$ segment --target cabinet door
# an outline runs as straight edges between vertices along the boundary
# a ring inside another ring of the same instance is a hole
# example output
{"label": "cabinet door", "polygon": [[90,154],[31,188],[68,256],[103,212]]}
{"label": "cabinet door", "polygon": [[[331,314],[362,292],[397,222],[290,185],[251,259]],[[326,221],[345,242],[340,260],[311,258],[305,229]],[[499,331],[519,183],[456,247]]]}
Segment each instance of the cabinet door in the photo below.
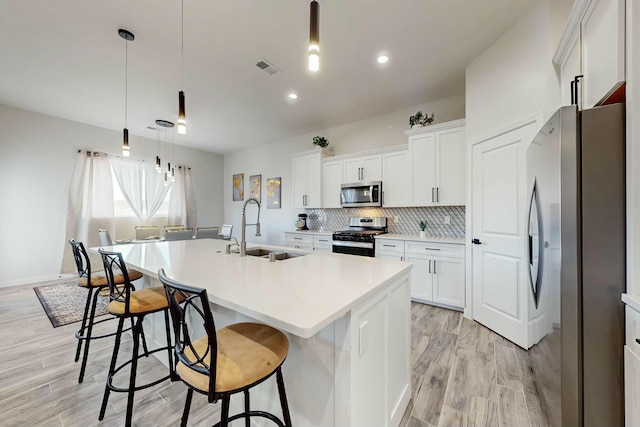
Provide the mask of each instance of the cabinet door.
{"label": "cabinet door", "polygon": [[[561,68],[562,100],[562,106],[571,105],[571,83],[575,77],[582,74],[581,69],[581,55],[580,34],[580,30],[578,27],[570,42],[569,51]],[[578,99],[582,99],[581,95]]]}
{"label": "cabinet door", "polygon": [[626,426],[640,426],[640,359],[628,346],[624,346],[624,369],[625,423]]}
{"label": "cabinet door", "polygon": [[362,162],[361,158],[352,158],[344,160],[344,171],[343,175],[344,183],[353,183],[361,181],[362,167]]}
{"label": "cabinet door", "polygon": [[459,128],[436,133],[437,142],[436,181],[436,191],[435,198],[438,205],[466,205],[466,164],[464,130],[463,128]]}
{"label": "cabinet door", "polygon": [[322,173],[321,156],[313,156],[307,159],[308,182],[307,189],[307,195],[305,208],[318,208],[322,207]]}
{"label": "cabinet door", "polygon": [[381,252],[376,255],[377,258],[382,259],[392,260],[399,261],[403,261],[404,259],[403,255],[401,254],[395,253]]}
{"label": "cabinet door", "polygon": [[292,185],[293,189],[293,206],[296,208],[303,208],[305,207],[304,203],[306,199],[308,184],[308,173],[307,166],[308,160],[304,157],[293,159],[293,181]]}
{"label": "cabinet door", "polygon": [[433,301],[439,303],[462,308],[464,307],[465,271],[465,264],[463,259],[439,257],[433,257],[432,271],[433,283]]}
{"label": "cabinet door", "polygon": [[435,178],[435,170],[436,148],[435,134],[429,134],[409,138],[411,185],[411,205],[416,206],[431,206],[435,205],[435,189],[436,185]]}
{"label": "cabinet door", "polygon": [[408,195],[409,177],[407,163],[407,159],[408,155],[406,151],[384,154],[383,159],[383,197],[382,199],[384,207],[396,207],[408,205]]}
{"label": "cabinet door", "polygon": [[373,155],[371,156],[367,156],[362,158],[362,171],[361,176],[363,181],[381,181],[383,176],[382,163],[382,159],[381,155]]}
{"label": "cabinet door", "polygon": [[432,290],[432,276],[430,272],[432,267],[432,261],[431,257],[416,255],[412,255],[406,254],[406,261],[410,262],[414,265],[411,270],[411,295],[412,299],[416,299],[424,301],[432,301],[433,297]]}
{"label": "cabinet door", "polygon": [[341,185],[343,182],[343,161],[333,161],[324,163],[323,170],[323,208],[337,208],[341,207],[340,202],[340,197]]}
{"label": "cabinet door", "polygon": [[583,108],[591,108],[597,104],[606,97],[625,80],[625,0],[593,0],[582,21],[582,45],[584,84],[584,97]]}

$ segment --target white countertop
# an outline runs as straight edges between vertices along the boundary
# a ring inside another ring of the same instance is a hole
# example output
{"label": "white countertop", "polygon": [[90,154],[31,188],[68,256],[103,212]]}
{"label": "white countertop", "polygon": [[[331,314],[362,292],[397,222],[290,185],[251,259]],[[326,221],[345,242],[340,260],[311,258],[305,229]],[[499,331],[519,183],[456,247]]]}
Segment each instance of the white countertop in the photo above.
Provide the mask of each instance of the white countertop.
{"label": "white countertop", "polygon": [[387,233],[375,236],[376,239],[390,239],[414,241],[424,242],[439,243],[458,244],[462,245],[465,244],[465,238],[445,237],[429,236],[425,239],[422,239],[417,235],[395,234]]}
{"label": "white countertop", "polygon": [[621,297],[622,301],[629,306],[635,310],[639,312],[640,312],[640,297],[639,295],[627,294],[625,293],[621,295]]}
{"label": "white countertop", "polygon": [[307,234],[318,235],[331,236],[334,232],[335,231],[327,230],[290,230],[292,231],[287,230],[284,232],[288,233]]}
{"label": "white countertop", "polygon": [[[358,256],[327,253],[311,253],[305,256],[273,262],[263,258],[224,253],[228,241],[212,239],[191,240],[150,243],[144,245],[136,244],[122,244],[104,249],[121,252],[127,265],[157,279],[157,269],[164,268],[168,277],[191,286],[206,288],[211,302],[233,310],[303,338],[309,338],[345,314],[356,305],[382,288],[400,274],[409,274],[411,263]],[[277,248],[267,245],[247,244],[247,247]],[[304,252],[287,248],[278,248],[290,252]]]}

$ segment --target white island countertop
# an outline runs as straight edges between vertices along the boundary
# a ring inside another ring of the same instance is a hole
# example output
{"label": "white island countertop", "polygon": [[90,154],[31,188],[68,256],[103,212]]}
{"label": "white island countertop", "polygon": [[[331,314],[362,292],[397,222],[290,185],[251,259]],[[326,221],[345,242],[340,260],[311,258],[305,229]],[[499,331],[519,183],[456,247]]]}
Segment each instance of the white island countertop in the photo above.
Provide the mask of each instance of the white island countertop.
{"label": "white island countertop", "polygon": [[[224,253],[228,241],[211,239],[190,240],[150,243],[145,245],[131,244],[112,246],[104,249],[121,252],[128,266],[156,279],[158,269],[164,268],[168,277],[188,285],[207,289],[210,301],[303,338],[310,338],[403,273],[409,274],[411,263],[358,256],[327,253],[310,253],[304,256],[273,262],[263,258]],[[287,252],[302,252],[285,248],[247,243],[247,247],[272,248]]]}

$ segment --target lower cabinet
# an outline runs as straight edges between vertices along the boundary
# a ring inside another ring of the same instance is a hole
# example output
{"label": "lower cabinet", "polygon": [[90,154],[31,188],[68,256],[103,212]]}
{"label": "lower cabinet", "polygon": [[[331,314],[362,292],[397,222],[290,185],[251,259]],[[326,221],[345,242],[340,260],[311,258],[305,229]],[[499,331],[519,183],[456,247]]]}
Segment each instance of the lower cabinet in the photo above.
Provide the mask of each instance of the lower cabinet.
{"label": "lower cabinet", "polygon": [[627,305],[625,309],[625,322],[626,344],[624,348],[624,385],[625,407],[625,426],[640,426],[640,313]]}
{"label": "lower cabinet", "polygon": [[311,232],[300,233],[290,232],[285,232],[285,246],[294,249],[299,249],[308,251],[325,252],[332,252],[332,239],[331,235],[325,234],[314,234]]}
{"label": "lower cabinet", "polygon": [[413,300],[421,302],[442,305],[452,308],[463,309],[465,298],[465,264],[464,245],[410,241],[383,239],[378,239],[376,244],[377,258],[401,260],[411,262],[413,266],[411,273],[411,296]]}

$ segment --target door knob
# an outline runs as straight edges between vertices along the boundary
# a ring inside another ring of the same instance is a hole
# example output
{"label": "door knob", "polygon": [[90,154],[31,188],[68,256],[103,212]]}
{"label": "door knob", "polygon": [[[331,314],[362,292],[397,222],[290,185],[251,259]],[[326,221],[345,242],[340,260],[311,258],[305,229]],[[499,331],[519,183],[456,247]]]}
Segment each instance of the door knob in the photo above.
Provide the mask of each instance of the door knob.
{"label": "door knob", "polygon": [[479,239],[474,238],[473,240],[472,238],[472,243],[478,245],[482,244]]}

